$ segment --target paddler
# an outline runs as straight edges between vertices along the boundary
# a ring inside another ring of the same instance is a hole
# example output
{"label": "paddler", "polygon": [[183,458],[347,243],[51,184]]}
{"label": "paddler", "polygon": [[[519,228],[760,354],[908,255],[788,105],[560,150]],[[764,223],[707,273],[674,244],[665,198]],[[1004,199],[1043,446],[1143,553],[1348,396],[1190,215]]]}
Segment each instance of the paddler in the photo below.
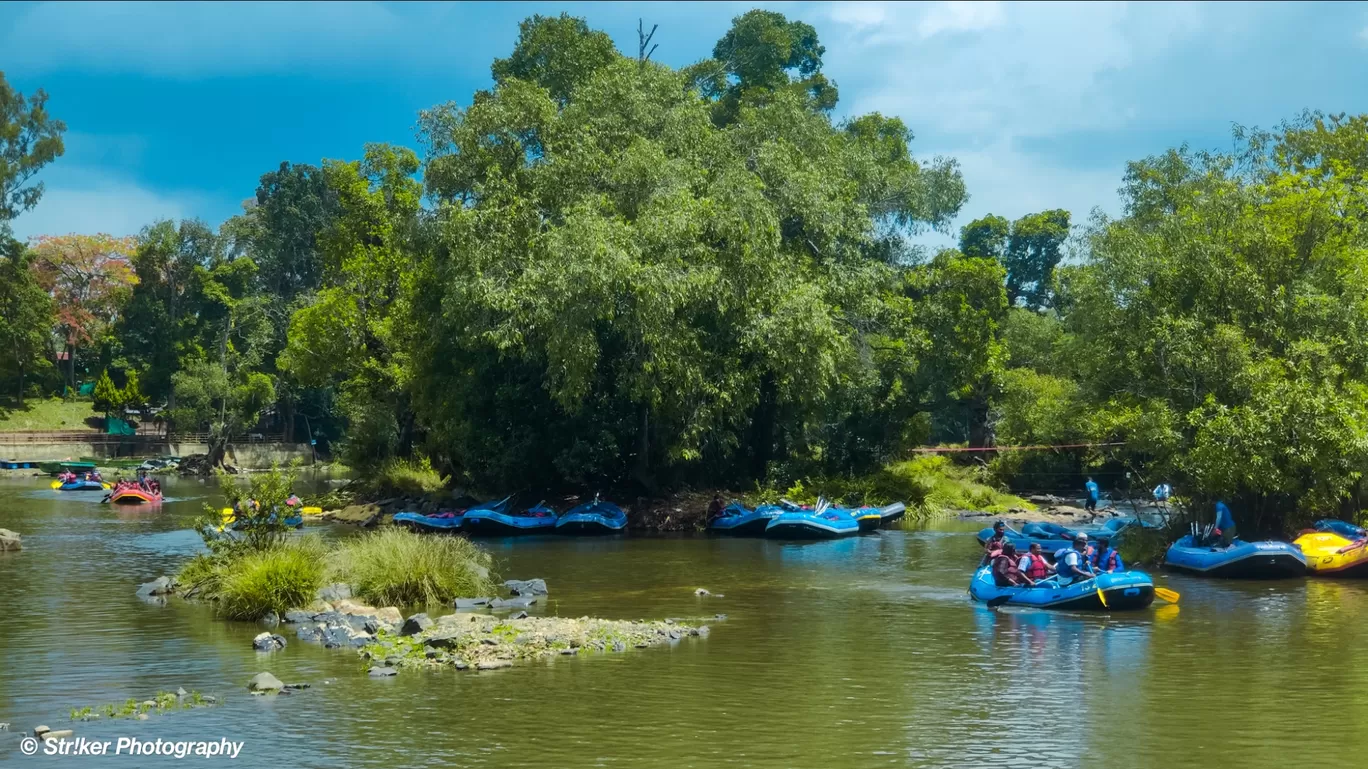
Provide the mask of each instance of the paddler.
{"label": "paddler", "polygon": [[1038,582],[1047,578],[1055,571],[1055,567],[1047,561],[1038,542],[1032,542],[1028,549],[1028,553],[1022,556],[1017,566],[1030,585],[1034,585]]}
{"label": "paddler", "polygon": [[1072,547],[1060,551],[1056,557],[1056,566],[1061,584],[1069,584],[1075,581],[1081,581],[1093,578],[1095,574],[1091,567],[1087,553],[1088,545],[1086,534],[1080,532],[1075,537]]}
{"label": "paddler", "polygon": [[1096,573],[1111,573],[1126,570],[1118,551],[1111,547],[1107,538],[1099,538],[1097,548],[1093,556],[1092,564]]}
{"label": "paddler", "polygon": [[1020,571],[1017,562],[1015,545],[1010,541],[1004,541],[1001,550],[996,552],[992,561],[992,572],[995,584],[999,587],[1019,587],[1028,584],[1028,580]]}
{"label": "paddler", "polygon": [[986,564],[991,563],[993,558],[999,553],[1008,542],[1006,538],[1005,523],[1002,521],[997,521],[993,526],[993,534],[989,537],[985,543],[985,554],[983,562]]}

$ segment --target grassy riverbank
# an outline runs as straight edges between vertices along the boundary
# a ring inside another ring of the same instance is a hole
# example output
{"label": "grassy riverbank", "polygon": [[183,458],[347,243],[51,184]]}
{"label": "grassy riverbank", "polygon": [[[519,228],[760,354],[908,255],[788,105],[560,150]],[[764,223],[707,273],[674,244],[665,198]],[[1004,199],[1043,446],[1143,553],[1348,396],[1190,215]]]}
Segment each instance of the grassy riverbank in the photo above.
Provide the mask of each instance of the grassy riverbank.
{"label": "grassy riverbank", "polygon": [[90,400],[65,400],[55,397],[44,399],[29,399],[20,404],[7,401],[0,405],[0,432],[95,430],[85,420],[100,416],[93,412]]}

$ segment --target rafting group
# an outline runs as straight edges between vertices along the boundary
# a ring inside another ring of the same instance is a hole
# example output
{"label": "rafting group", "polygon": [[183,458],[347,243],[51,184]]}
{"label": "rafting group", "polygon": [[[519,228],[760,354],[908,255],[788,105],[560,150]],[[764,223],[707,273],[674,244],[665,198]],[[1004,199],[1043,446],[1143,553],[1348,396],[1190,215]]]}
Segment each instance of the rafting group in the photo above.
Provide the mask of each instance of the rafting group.
{"label": "rafting group", "polygon": [[[254,499],[249,498],[241,500],[232,506],[223,508],[217,531],[222,533],[226,530],[242,530],[251,522],[260,518],[262,509],[260,502]],[[285,499],[283,512],[278,506],[273,506],[267,513],[265,520],[269,523],[273,524],[279,521],[287,528],[298,529],[303,526],[303,514],[319,514],[323,511],[317,507],[305,507],[301,499],[296,494],[292,493]]]}
{"label": "rafting group", "polygon": [[[986,552],[971,584],[971,596],[992,605],[1016,604],[1046,608],[1091,609],[1141,609],[1151,604],[1155,596],[1176,603],[1178,594],[1155,586],[1147,573],[1127,569],[1113,543],[1134,527],[1152,527],[1139,520],[1113,519],[1094,529],[1071,529],[1051,523],[1028,523],[1018,532],[999,522],[978,534]],[[1193,523],[1189,533],[1169,545],[1163,564],[1173,570],[1204,576],[1230,578],[1277,579],[1304,575],[1368,577],[1368,530],[1343,521],[1328,519],[1318,521],[1291,542],[1239,540],[1232,510],[1222,501],[1217,501],[1213,523],[1203,527]],[[1156,503],[1168,500],[1169,487],[1163,484],[1155,490]],[[1095,506],[1097,490],[1089,478],[1089,495]]]}

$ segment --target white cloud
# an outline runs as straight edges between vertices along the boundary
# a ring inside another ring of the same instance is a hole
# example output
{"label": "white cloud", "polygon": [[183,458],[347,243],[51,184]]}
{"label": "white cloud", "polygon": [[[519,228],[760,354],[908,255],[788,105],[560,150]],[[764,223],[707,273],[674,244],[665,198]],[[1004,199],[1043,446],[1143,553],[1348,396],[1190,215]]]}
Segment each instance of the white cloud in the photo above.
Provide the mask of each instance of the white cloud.
{"label": "white cloud", "polygon": [[995,1],[969,2],[961,0],[952,0],[947,2],[935,3],[923,16],[917,26],[920,37],[924,39],[932,37],[943,32],[969,32],[987,29],[1000,25],[1003,20],[1003,11],[1001,3]]}
{"label": "white cloud", "polygon": [[136,235],[143,227],[159,219],[192,217],[204,203],[203,196],[195,193],[181,194],[167,194],[153,191],[128,181],[87,173],[76,173],[63,178],[59,183],[48,182],[41,200],[34,209],[18,217],[12,224],[15,237],[22,240],[41,235],[76,233],[107,233],[117,236]]}

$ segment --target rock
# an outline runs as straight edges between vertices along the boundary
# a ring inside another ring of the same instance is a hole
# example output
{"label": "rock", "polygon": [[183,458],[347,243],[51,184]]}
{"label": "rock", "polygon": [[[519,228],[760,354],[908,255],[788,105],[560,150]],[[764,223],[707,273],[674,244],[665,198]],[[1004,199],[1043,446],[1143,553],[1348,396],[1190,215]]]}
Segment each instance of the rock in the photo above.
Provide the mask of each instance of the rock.
{"label": "rock", "polygon": [[624,652],[627,648],[625,643],[621,641],[614,641],[612,645],[612,651],[617,652]]}
{"label": "rock", "polygon": [[255,637],[253,641],[253,648],[260,652],[273,652],[285,648],[287,642],[283,636],[267,632],[263,632]]}
{"label": "rock", "polygon": [[374,639],[365,633],[347,627],[331,626],[323,630],[322,637],[324,648],[359,648],[364,646]]}
{"label": "rock", "polygon": [[561,649],[559,653],[562,655],[577,655],[580,648],[567,648],[565,649]]}
{"label": "rock", "polygon": [[386,607],[378,610],[375,615],[378,619],[392,627],[397,627],[403,623],[404,619],[399,609],[395,607]]}
{"label": "rock", "polygon": [[176,692],[177,698],[182,699],[189,696],[189,692],[186,691],[183,687],[179,687]]}
{"label": "rock", "polygon": [[45,735],[51,731],[49,727],[45,725],[36,725],[33,730],[33,736],[38,739],[43,739]]}
{"label": "rock", "polygon": [[509,616],[509,619],[524,619],[528,617],[528,613],[525,611],[519,611]]}
{"label": "rock", "polygon": [[265,693],[278,692],[284,688],[284,684],[277,678],[269,672],[262,672],[253,677],[249,682],[247,686],[248,690],[254,693]]}
{"label": "rock", "polygon": [[384,510],[383,506],[375,504],[367,504],[365,505],[350,505],[340,510],[325,513],[324,518],[366,527],[374,525],[383,514]]}
{"label": "rock", "polygon": [[669,639],[674,640],[679,640],[682,636],[681,632],[677,629],[670,629],[667,634]]}
{"label": "rock", "polygon": [[308,623],[298,627],[296,631],[297,638],[304,641],[322,641],[324,626],[318,623]]}
{"label": "rock", "polygon": [[648,648],[651,644],[644,642],[639,643],[635,644],[635,648],[642,648],[640,649]]}
{"label": "rock", "polygon": [[64,730],[53,730],[46,733],[43,738],[45,740],[59,740],[73,737],[74,731],[70,729]]}
{"label": "rock", "polygon": [[492,670],[512,667],[513,663],[508,660],[499,660],[488,660],[477,663],[476,670]]}
{"label": "rock", "polygon": [[375,678],[386,677],[392,677],[396,675],[398,671],[393,667],[381,667],[378,666],[369,668],[368,673],[369,677]]}
{"label": "rock", "polygon": [[405,620],[403,622],[399,632],[400,636],[411,636],[417,634],[426,630],[433,626],[434,622],[426,613],[420,613],[411,616]]}
{"label": "rock", "polygon": [[217,702],[216,697],[211,695],[203,695],[201,699],[206,703],[213,704]]}
{"label": "rock", "polygon": [[446,630],[428,637],[423,642],[426,646],[435,648],[444,649],[455,648],[458,644],[460,638],[463,634],[458,631],[452,630]]}
{"label": "rock", "polygon": [[544,579],[539,578],[530,580],[508,580],[503,585],[515,595],[548,595],[548,591]]}
{"label": "rock", "polygon": [[297,610],[290,610],[285,613],[284,620],[287,623],[296,624],[308,622],[312,620],[313,615],[308,612]]}
{"label": "rock", "polygon": [[0,732],[6,732],[10,730],[10,724],[7,722],[0,722]]}
{"label": "rock", "polygon": [[529,608],[538,601],[537,596],[529,595],[524,595],[506,599],[496,599],[490,602],[490,608],[494,610],[505,609],[522,609]]}
{"label": "rock", "polygon": [[270,611],[265,616],[261,618],[261,622],[269,626],[273,627],[279,624],[280,620],[279,616],[274,611]]}
{"label": "rock", "polygon": [[706,637],[710,634],[710,630],[709,626],[704,625],[695,629],[695,630],[692,634],[702,637]]}
{"label": "rock", "polygon": [[18,551],[22,549],[21,542],[21,535],[11,530],[0,528],[0,552],[7,551]]}
{"label": "rock", "polygon": [[728,618],[726,614],[718,613],[720,614],[715,614],[713,619],[717,621],[724,621]]}
{"label": "rock", "polygon": [[141,713],[136,716],[136,719],[142,721],[149,720],[149,715],[145,713]]}
{"label": "rock", "polygon": [[173,593],[176,585],[174,578],[166,576],[162,576],[150,582],[142,584],[137,591],[137,595],[144,598],[152,596],[163,596]]}
{"label": "rock", "polygon": [[490,604],[492,599],[488,598],[456,598],[453,607],[459,611],[466,610],[473,610],[486,607]]}
{"label": "rock", "polygon": [[311,685],[307,683],[293,683],[291,684],[286,684],[284,687],[285,690],[296,691],[302,691],[311,688]]}
{"label": "rock", "polygon": [[469,666],[467,662],[461,659],[457,659],[452,663],[454,668],[459,671],[468,669]]}
{"label": "rock", "polygon": [[699,588],[694,591],[696,596],[704,597],[713,595],[711,592],[704,588]]}
{"label": "rock", "polygon": [[352,597],[350,585],[343,583],[334,583],[319,589],[316,596],[319,600],[333,602],[348,599]]}
{"label": "rock", "polygon": [[489,637],[485,637],[481,639],[481,644],[491,646],[496,646],[501,644],[501,640],[497,637],[491,636]]}

